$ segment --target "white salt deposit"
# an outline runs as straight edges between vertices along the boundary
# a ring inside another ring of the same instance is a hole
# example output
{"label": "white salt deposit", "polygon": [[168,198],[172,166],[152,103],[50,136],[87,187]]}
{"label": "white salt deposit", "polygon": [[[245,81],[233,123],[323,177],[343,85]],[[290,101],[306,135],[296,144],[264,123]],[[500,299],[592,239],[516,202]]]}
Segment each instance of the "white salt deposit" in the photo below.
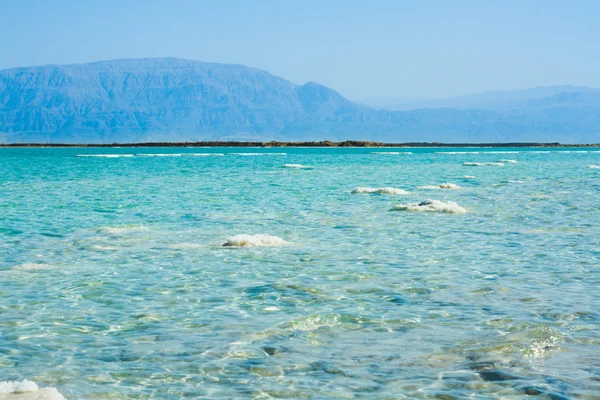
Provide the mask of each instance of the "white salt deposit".
{"label": "white salt deposit", "polygon": [[183,155],[179,153],[139,153],[141,154],[136,154],[136,156],[151,157],[179,157]]}
{"label": "white salt deposit", "polygon": [[111,158],[132,157],[133,157],[133,154],[78,154],[75,156],[80,157],[92,157]]}
{"label": "white salt deposit", "polygon": [[402,195],[408,194],[410,193],[402,189],[390,187],[377,188],[365,187],[357,187],[350,192],[353,194],[370,194],[374,193],[377,194],[381,194]]}
{"label": "white salt deposit", "polygon": [[40,263],[22,263],[24,264],[17,265],[12,268],[13,270],[24,271],[33,271],[46,270],[55,269],[56,267],[52,265]]}
{"label": "white salt deposit", "polygon": [[169,244],[168,247],[172,249],[181,250],[189,250],[198,249],[202,247],[200,244],[194,243],[185,242],[183,243],[179,243]]}
{"label": "white salt deposit", "polygon": [[407,211],[416,212],[438,212],[454,214],[463,214],[468,211],[454,202],[445,202],[434,200],[427,199],[417,204],[399,204],[394,206],[391,210]]}
{"label": "white salt deposit", "polygon": [[230,237],[222,246],[248,247],[269,246],[283,246],[291,244],[279,237],[275,236],[260,234],[251,235],[247,234],[241,234]]}
{"label": "white salt deposit", "polygon": [[466,166],[504,166],[504,164],[496,162],[487,162],[483,163],[479,162],[465,162],[461,165]]}
{"label": "white salt deposit", "polygon": [[600,166],[594,165],[589,165],[588,168],[593,169],[600,169]]}
{"label": "white salt deposit", "polygon": [[11,400],[67,400],[54,388],[44,388],[40,389],[36,383],[26,380],[21,381],[14,381],[0,382],[0,399]]}
{"label": "white salt deposit", "polygon": [[517,161],[512,159],[501,159],[497,161],[500,163],[517,163]]}
{"label": "white salt deposit", "polygon": [[378,155],[409,155],[413,153],[411,152],[371,152],[371,154]]}
{"label": "white salt deposit", "polygon": [[449,151],[445,152],[436,152],[433,154],[441,154],[452,155],[471,154],[480,154],[480,152],[476,151],[464,151],[460,152],[452,151]]}
{"label": "white salt deposit", "polygon": [[445,189],[458,189],[461,187],[457,185],[452,183],[443,183],[439,185],[431,185],[421,186],[417,188],[419,189]]}
{"label": "white salt deposit", "polygon": [[229,155],[246,156],[283,156],[287,155],[287,153],[283,153],[279,152],[281,153],[228,153]]}
{"label": "white salt deposit", "polygon": [[124,226],[122,227],[103,227],[98,230],[98,232],[100,232],[110,234],[123,234],[128,232],[139,231],[143,231],[148,230],[148,228],[144,226]]}

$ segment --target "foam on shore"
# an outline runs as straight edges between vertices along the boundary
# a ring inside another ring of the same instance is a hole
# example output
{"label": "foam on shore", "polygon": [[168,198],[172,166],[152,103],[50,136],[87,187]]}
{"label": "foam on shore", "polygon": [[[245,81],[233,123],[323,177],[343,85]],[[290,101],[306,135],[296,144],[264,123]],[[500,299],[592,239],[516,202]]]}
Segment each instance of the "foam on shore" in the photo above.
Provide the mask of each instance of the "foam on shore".
{"label": "foam on shore", "polygon": [[67,400],[54,388],[44,388],[40,389],[36,383],[26,380],[21,381],[8,381],[0,382],[0,399],[13,400]]}
{"label": "foam on shore", "polygon": [[458,189],[461,187],[457,185],[452,183],[443,183],[439,185],[431,185],[421,186],[416,189],[434,189],[432,190],[439,189]]}
{"label": "foam on shore", "polygon": [[284,246],[292,244],[288,242],[279,237],[275,236],[260,234],[248,235],[250,234],[238,234],[227,239],[223,246],[228,247],[250,247],[273,246]]}
{"label": "foam on shore", "polygon": [[416,204],[399,204],[394,206],[391,210],[396,211],[424,212],[437,212],[455,214],[463,214],[468,211],[454,202],[444,202],[437,200],[428,199]]}
{"label": "foam on shore", "polygon": [[377,188],[365,187],[357,187],[350,192],[353,194],[382,194],[399,195],[403,195],[410,193],[402,189],[390,187]]}
{"label": "foam on shore", "polygon": [[128,157],[132,157],[135,155],[131,154],[78,154],[75,156],[80,157],[90,157],[109,158],[115,158]]}
{"label": "foam on shore", "polygon": [[463,162],[462,166],[504,166],[504,164],[503,163],[495,162],[487,162],[483,163],[479,162]]}
{"label": "foam on shore", "polygon": [[497,161],[500,163],[517,163],[517,161],[512,159],[501,159]]}

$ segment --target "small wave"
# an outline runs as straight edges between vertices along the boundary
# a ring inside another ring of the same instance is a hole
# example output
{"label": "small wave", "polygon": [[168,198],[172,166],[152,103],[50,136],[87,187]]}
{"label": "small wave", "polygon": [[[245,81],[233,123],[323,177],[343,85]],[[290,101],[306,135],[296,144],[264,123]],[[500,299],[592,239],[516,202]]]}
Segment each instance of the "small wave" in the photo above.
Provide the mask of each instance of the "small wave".
{"label": "small wave", "polygon": [[462,177],[462,179],[469,180],[478,179],[474,176],[466,175]]}
{"label": "small wave", "polygon": [[550,151],[527,151],[527,153],[540,154],[547,154],[552,152]]}
{"label": "small wave", "polygon": [[501,159],[497,161],[500,163],[517,163],[517,161],[512,159]]}
{"label": "small wave", "polygon": [[135,155],[131,154],[78,154],[75,156],[80,157],[91,157],[110,158],[132,157]]}
{"label": "small wave", "polygon": [[438,212],[454,214],[463,214],[468,211],[454,202],[444,202],[437,200],[428,199],[416,204],[399,204],[394,206],[391,210],[396,211],[425,212]]}
{"label": "small wave", "polygon": [[199,157],[210,156],[223,156],[226,154],[222,153],[187,153],[186,155]]}
{"label": "small wave", "polygon": [[594,165],[589,165],[588,168],[593,169],[600,169],[600,166]]}
{"label": "small wave", "polygon": [[452,183],[443,183],[439,185],[431,185],[421,186],[416,189],[428,189],[426,190],[433,189],[458,189],[461,187],[457,185]]}
{"label": "small wave", "polygon": [[518,154],[521,152],[517,151],[487,151],[489,152],[485,152],[485,154]]}
{"label": "small wave", "polygon": [[136,154],[136,156],[145,157],[179,157],[183,155],[180,153],[139,153],[141,154]]}
{"label": "small wave", "polygon": [[503,163],[495,162],[487,162],[483,163],[479,162],[465,162],[461,165],[466,166],[504,166],[504,164]]}
{"label": "small wave", "polygon": [[376,155],[410,155],[414,153],[410,152],[371,152],[371,154]]}
{"label": "small wave", "polygon": [[306,167],[300,164],[284,164],[283,166],[284,168],[301,169],[306,168]]}
{"label": "small wave", "polygon": [[231,237],[227,239],[223,246],[228,247],[247,247],[270,246],[283,246],[291,244],[279,237],[275,236],[260,234],[251,235],[247,234],[240,234]]}
{"label": "small wave", "polygon": [[353,194],[380,194],[403,195],[410,193],[402,189],[390,187],[377,188],[365,187],[357,187],[350,192]]}
{"label": "small wave", "polygon": [[33,271],[48,270],[55,269],[56,267],[52,265],[41,263],[22,263],[24,264],[17,265],[12,268],[13,270],[24,271]]}
{"label": "small wave", "polygon": [[588,151],[555,151],[558,153],[572,153],[577,154],[588,153]]}
{"label": "small wave", "polygon": [[287,155],[287,153],[283,153],[282,152],[278,153],[228,153],[228,155],[245,156],[283,156]]}
{"label": "small wave", "polygon": [[[63,400],[67,400],[54,388],[44,388],[40,389],[36,383],[26,380],[21,381],[8,381],[0,382],[0,395],[7,395],[6,397],[2,396],[4,398],[14,400],[26,399]],[[29,396],[29,394],[33,394],[33,396]]]}
{"label": "small wave", "polygon": [[452,155],[471,154],[480,154],[480,152],[476,151],[469,151],[457,152],[449,151],[447,152],[436,152],[433,154],[439,154]]}

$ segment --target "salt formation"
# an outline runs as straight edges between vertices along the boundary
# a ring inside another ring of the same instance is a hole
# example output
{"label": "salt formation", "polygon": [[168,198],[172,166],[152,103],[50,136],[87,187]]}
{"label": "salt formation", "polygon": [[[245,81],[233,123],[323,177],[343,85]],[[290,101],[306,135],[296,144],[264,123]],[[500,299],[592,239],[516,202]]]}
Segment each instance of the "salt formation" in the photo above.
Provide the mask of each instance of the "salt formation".
{"label": "salt formation", "polygon": [[393,207],[391,210],[403,211],[418,212],[438,212],[454,214],[463,214],[468,211],[454,202],[445,202],[434,200],[427,199],[417,204],[399,204]]}
{"label": "salt formation", "polygon": [[251,235],[247,234],[241,234],[230,237],[222,246],[230,247],[248,247],[271,246],[283,246],[291,244],[279,237],[275,236],[260,234]]}
{"label": "salt formation", "polygon": [[408,194],[410,193],[402,189],[390,187],[377,188],[365,187],[357,187],[350,192],[353,194],[370,194],[374,193],[379,194],[384,194],[401,195]]}

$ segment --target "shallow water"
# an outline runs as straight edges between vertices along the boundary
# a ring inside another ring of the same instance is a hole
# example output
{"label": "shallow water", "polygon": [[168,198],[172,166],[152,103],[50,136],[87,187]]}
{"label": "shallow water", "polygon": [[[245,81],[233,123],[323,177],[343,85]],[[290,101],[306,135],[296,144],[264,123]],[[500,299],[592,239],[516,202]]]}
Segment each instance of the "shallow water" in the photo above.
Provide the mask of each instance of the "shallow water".
{"label": "shallow water", "polygon": [[[413,154],[371,154],[375,152],[404,153],[405,149],[284,149],[243,149],[244,153],[277,153],[272,157],[241,157],[239,148],[119,149],[0,149],[0,381],[32,380],[42,387],[55,387],[68,399],[292,398],[335,399],[462,398],[515,399],[534,394],[539,398],[598,399],[600,392],[600,273],[600,172],[587,166],[600,164],[600,153],[533,149],[451,149],[406,149]],[[292,244],[281,247],[222,248],[228,238],[238,234],[273,234]],[[395,204],[418,203],[426,199],[454,202],[467,210],[466,214],[390,211]],[[350,194],[355,187],[395,187],[411,192],[405,195]],[[427,191],[415,188],[445,182],[457,184],[460,189]],[[463,167],[463,162],[494,163],[507,158],[518,161],[502,166]],[[127,157],[76,157],[83,154],[132,154]],[[139,157],[135,154],[182,154],[176,157]],[[199,152],[225,154],[220,157],[195,157]],[[308,165],[311,169],[283,168],[284,164]]]}

